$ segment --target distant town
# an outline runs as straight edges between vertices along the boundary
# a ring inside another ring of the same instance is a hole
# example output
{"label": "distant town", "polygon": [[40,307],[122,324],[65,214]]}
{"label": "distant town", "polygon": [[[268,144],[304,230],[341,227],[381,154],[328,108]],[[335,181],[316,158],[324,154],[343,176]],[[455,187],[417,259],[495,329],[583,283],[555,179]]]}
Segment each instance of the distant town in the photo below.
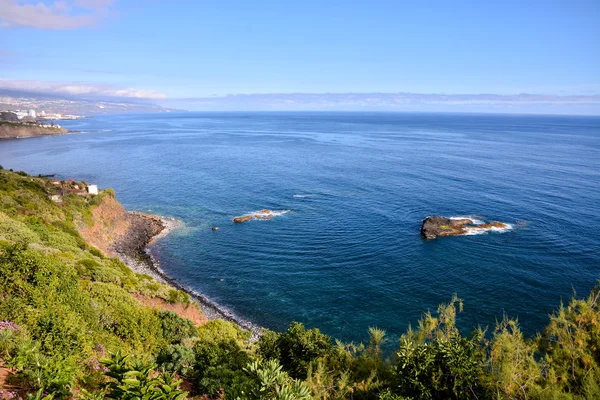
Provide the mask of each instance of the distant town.
{"label": "distant town", "polygon": [[44,119],[70,119],[68,116],[85,116],[107,114],[142,113],[153,112],[151,113],[162,112],[181,111],[173,109],[166,109],[158,105],[145,103],[120,101],[100,100],[91,100],[72,98],[63,98],[51,97],[41,94],[8,92],[0,89],[0,110],[5,110],[15,112],[24,112],[29,113],[29,109],[36,111],[36,118],[40,117],[44,117],[43,113],[46,114]]}
{"label": "distant town", "polygon": [[[38,114],[33,108],[26,111],[19,110],[11,111],[0,111],[0,122],[6,122],[19,124],[20,123],[26,125],[18,125],[21,126],[33,125],[44,128],[62,129],[60,125],[54,123],[54,120],[74,120],[86,117],[75,115],[69,115],[54,113],[47,113],[43,110]],[[50,121],[50,123],[46,122]]]}
{"label": "distant town", "polygon": [[30,109],[26,111],[22,110],[8,111],[0,111],[0,139],[8,139],[32,137],[46,135],[54,135],[68,133],[69,131],[54,122],[56,120],[84,118],[76,115],[68,115],[53,113],[47,113],[43,110],[38,114],[35,109]]}

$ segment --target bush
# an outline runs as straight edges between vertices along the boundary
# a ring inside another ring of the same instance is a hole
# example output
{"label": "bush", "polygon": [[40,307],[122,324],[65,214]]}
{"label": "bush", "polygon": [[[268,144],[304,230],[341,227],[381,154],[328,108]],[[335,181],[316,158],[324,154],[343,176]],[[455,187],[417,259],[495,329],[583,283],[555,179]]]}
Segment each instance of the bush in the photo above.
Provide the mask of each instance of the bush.
{"label": "bush", "polygon": [[294,378],[306,379],[309,366],[319,358],[331,354],[334,348],[330,337],[321,333],[318,329],[314,329],[306,330],[302,323],[293,322],[287,331],[276,336],[272,334],[267,334],[265,338],[260,340],[259,347],[262,356],[268,359],[277,359],[282,365],[284,370]]}
{"label": "bush", "polygon": [[275,360],[271,360],[264,362],[251,362],[245,370],[251,380],[248,386],[246,398],[260,400],[265,399],[298,400],[311,398],[311,392],[308,386],[302,382],[290,378],[282,369],[281,365]]}
{"label": "bush", "polygon": [[11,381],[32,391],[51,392],[59,399],[72,397],[71,389],[74,383],[76,374],[76,365],[71,360],[60,357],[49,357],[40,352],[40,344],[30,338],[22,332],[9,329],[0,329],[0,346],[3,351],[2,359],[9,360],[5,363],[16,372],[11,378]]}
{"label": "bush", "polygon": [[128,356],[121,356],[118,352],[109,359],[104,362],[108,370],[105,375],[111,379],[105,386],[103,395],[109,398],[128,400],[148,399],[149,400],[178,400],[186,398],[187,393],[179,389],[182,380],[175,380],[173,375],[166,373],[155,377],[153,365],[148,365],[138,362],[129,362]]}
{"label": "bush", "polygon": [[162,311],[158,311],[157,315],[161,322],[162,332],[164,338],[171,344],[180,344],[184,339],[197,336],[198,335],[198,331],[192,321],[181,317],[172,311]]}
{"label": "bush", "polygon": [[223,388],[226,393],[237,393],[244,392],[248,382],[248,378],[243,369],[250,363],[251,357],[244,345],[244,339],[248,336],[238,327],[223,320],[215,320],[207,323],[199,329],[199,338],[194,345],[193,350],[195,354],[195,379],[196,389],[201,393],[216,396]]}
{"label": "bush", "polygon": [[456,312],[462,310],[462,302],[455,296],[450,304],[439,306],[437,318],[428,313],[419,323],[420,330],[414,332],[410,331],[402,337],[400,348],[396,354],[396,360],[393,369],[393,382],[392,391],[398,395],[416,399],[475,399],[484,397],[485,390],[480,383],[479,379],[484,373],[483,331],[476,331],[468,339],[461,336],[455,325]]}
{"label": "bush", "polygon": [[562,305],[550,318],[550,323],[540,339],[540,349],[545,352],[544,366],[548,371],[543,381],[545,386],[550,386],[557,390],[586,398],[600,398],[600,282],[585,299],[578,299],[574,296],[566,307]]}
{"label": "bush", "polygon": [[195,362],[196,359],[195,354],[190,348],[180,344],[175,344],[167,347],[166,349],[162,350],[157,358],[157,362],[162,370],[167,372],[176,373],[181,376],[192,378],[193,375]]}

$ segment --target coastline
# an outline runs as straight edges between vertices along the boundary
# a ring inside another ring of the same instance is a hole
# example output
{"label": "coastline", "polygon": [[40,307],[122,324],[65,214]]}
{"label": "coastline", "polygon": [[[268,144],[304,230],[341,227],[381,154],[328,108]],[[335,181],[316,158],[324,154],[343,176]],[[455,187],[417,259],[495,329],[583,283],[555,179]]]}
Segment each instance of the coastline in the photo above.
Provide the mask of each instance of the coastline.
{"label": "coastline", "polygon": [[0,140],[21,139],[44,136],[55,136],[74,132],[68,130],[58,125],[54,126],[47,126],[43,124],[27,123],[18,123],[6,121],[0,121]]}
{"label": "coastline", "polygon": [[208,320],[223,319],[234,323],[243,329],[250,331],[253,339],[260,337],[262,328],[240,318],[217,304],[205,296],[184,286],[168,275],[160,267],[160,260],[152,253],[151,244],[167,236],[174,230],[182,227],[182,222],[171,217],[165,217],[134,212],[127,212],[134,222],[129,232],[121,241],[115,243],[113,247],[118,257],[134,272],[148,275],[157,281],[187,293],[190,297],[200,308]]}

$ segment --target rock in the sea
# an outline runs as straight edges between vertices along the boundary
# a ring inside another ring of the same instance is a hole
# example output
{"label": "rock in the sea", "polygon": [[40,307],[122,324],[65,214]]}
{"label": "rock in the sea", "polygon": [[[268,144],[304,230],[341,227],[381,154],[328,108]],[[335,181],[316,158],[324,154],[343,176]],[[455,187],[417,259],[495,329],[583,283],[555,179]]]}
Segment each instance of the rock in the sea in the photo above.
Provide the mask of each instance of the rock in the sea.
{"label": "rock in the sea", "polygon": [[426,239],[434,239],[438,237],[463,235],[468,233],[471,234],[481,233],[495,229],[502,230],[506,230],[510,229],[510,225],[501,222],[495,221],[487,223],[476,222],[467,218],[449,218],[438,216],[430,216],[423,220],[421,228],[421,236]]}
{"label": "rock in the sea", "polygon": [[236,223],[241,223],[246,222],[253,219],[258,219],[265,220],[272,219],[274,216],[273,211],[267,209],[263,209],[258,212],[248,215],[233,218],[233,222]]}
{"label": "rock in the sea", "polygon": [[250,220],[254,218],[253,216],[247,215],[249,216],[245,216],[237,217],[233,218],[233,222],[236,223],[242,223]]}
{"label": "rock in the sea", "polygon": [[434,239],[443,236],[453,236],[465,234],[467,232],[466,227],[468,225],[472,225],[473,221],[470,219],[454,219],[438,216],[429,216],[423,220],[421,228],[421,236],[426,239]]}

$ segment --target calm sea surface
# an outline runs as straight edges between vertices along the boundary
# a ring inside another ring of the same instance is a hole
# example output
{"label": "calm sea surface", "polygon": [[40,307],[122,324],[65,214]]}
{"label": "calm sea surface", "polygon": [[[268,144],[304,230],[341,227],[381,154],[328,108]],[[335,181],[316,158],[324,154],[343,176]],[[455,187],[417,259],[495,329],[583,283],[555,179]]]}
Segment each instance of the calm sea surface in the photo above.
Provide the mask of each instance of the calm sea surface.
{"label": "calm sea surface", "polygon": [[[600,117],[586,117],[363,113],[184,113],[170,114],[106,116],[63,123],[67,127],[83,132],[79,134],[0,142],[0,162],[5,168],[81,179],[117,190],[117,198],[128,208],[180,218],[186,226],[154,245],[165,273],[245,319],[270,329],[283,329],[295,319],[343,340],[363,340],[369,326],[379,326],[396,338],[425,311],[449,300],[454,292],[466,301],[460,324],[467,330],[479,323],[490,326],[505,313],[518,319],[529,334],[543,327],[551,311],[574,292],[585,296],[600,276]],[[496,220],[512,224],[512,231],[425,241],[418,236],[421,220],[428,215],[473,216],[485,221]],[[265,208],[282,211],[274,220],[232,224],[231,218]]]}

